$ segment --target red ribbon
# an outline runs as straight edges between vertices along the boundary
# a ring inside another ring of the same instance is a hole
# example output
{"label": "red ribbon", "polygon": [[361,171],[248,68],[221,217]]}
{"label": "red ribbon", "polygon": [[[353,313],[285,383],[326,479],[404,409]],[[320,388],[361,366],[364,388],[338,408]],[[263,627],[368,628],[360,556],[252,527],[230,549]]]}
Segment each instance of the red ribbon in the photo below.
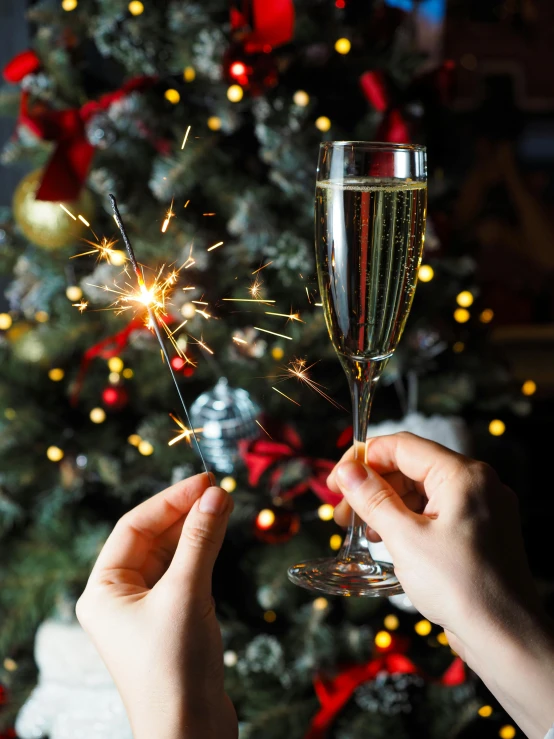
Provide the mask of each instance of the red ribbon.
{"label": "red ribbon", "polygon": [[248,471],[248,482],[254,488],[266,472],[270,471],[270,484],[275,485],[279,484],[283,474],[286,463],[293,460],[299,462],[309,468],[307,474],[303,480],[278,496],[283,500],[289,500],[308,491],[314,492],[323,502],[337,505],[343,497],[338,494],[334,493],[327,487],[326,480],[336,463],[329,460],[308,457],[301,454],[302,446],[300,438],[291,427],[286,426],[280,431],[285,441],[278,441],[260,438],[250,442],[246,441],[240,442],[239,449]]}
{"label": "red ribbon", "polygon": [[292,0],[238,0],[231,8],[230,15],[231,27],[235,34],[241,38],[246,52],[251,53],[270,51],[271,49],[289,42],[293,36],[295,14]]}
{"label": "red ribbon", "polygon": [[27,75],[35,72],[42,66],[40,60],[33,50],[27,50],[18,54],[9,62],[4,66],[3,75],[5,80],[13,84],[20,82]]}
{"label": "red ribbon", "polygon": [[408,143],[411,138],[407,123],[398,107],[394,106],[391,102],[385,78],[381,71],[376,70],[365,72],[360,78],[360,84],[365,97],[372,106],[379,112],[384,115],[375,136],[376,140],[391,143]]}
{"label": "red ribbon", "polygon": [[[321,705],[320,709],[313,719],[304,739],[325,739],[328,730],[337,716],[351,698],[357,688],[366,682],[375,679],[379,672],[385,671],[389,674],[422,674],[413,662],[402,653],[390,653],[371,660],[366,665],[355,665],[345,668],[334,679],[326,679],[319,675],[314,678],[314,689]],[[447,686],[453,686],[462,684],[466,678],[464,665],[461,659],[457,656],[438,682]]]}

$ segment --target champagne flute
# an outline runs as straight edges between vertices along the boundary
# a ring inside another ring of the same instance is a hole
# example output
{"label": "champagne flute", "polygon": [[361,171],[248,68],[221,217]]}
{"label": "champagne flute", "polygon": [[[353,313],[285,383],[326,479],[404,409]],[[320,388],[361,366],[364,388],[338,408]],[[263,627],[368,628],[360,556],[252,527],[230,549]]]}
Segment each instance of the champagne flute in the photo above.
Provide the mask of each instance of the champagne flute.
{"label": "champagne flute", "polygon": [[[426,184],[426,152],[424,147],[413,145],[347,141],[343,142],[325,142],[320,145],[315,202],[315,238],[319,287],[329,335],[349,381],[353,410],[354,445],[362,459],[371,407],[376,385],[403,332],[413,300],[424,241],[427,193]],[[403,592],[391,564],[374,561],[371,556],[364,522],[354,513],[338,557],[299,562],[288,570],[289,580],[308,589],[339,595],[387,596]]]}

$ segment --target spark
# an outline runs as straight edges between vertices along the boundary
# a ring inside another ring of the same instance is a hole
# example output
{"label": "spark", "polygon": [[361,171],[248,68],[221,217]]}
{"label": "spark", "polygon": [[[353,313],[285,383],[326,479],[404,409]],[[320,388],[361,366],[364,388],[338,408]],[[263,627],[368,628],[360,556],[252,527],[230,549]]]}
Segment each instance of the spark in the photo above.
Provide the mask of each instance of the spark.
{"label": "spark", "polygon": [[175,216],[175,214],[173,211],[173,198],[171,204],[166,214],[166,216],[162,226],[161,231],[163,233],[165,233],[168,227],[171,218]]}
{"label": "spark", "polygon": [[[182,288],[183,291],[196,290],[196,287],[194,286],[189,286]],[[193,300],[192,302],[194,302]]]}
{"label": "spark", "polygon": [[[197,300],[192,300],[191,302],[195,304],[206,305],[208,305],[208,302]],[[188,288],[183,288],[186,289]],[[194,289],[193,287],[192,289]]]}
{"label": "spark", "polygon": [[299,403],[281,391],[276,388],[272,386],[272,389],[286,398],[290,401],[298,406],[300,406],[300,403]]}
{"label": "spark", "polygon": [[270,261],[253,272],[252,271],[252,275],[254,275],[258,273],[260,271],[264,269],[268,266],[274,262],[272,261]]}
{"label": "spark", "polygon": [[86,226],[90,228],[90,223],[80,214],[77,215],[78,219]]}
{"label": "spark", "polygon": [[214,354],[213,350],[212,350],[201,340],[189,334],[190,337],[202,348],[208,352],[212,355]]}
{"label": "spark", "polygon": [[183,150],[186,144],[189,133],[191,129],[191,126],[189,125],[184,136],[183,142],[182,143],[181,150]]}
{"label": "spark", "polygon": [[115,250],[113,247],[118,243],[116,238],[112,238],[108,239],[107,237],[103,236],[101,240],[93,241],[87,239],[83,239],[83,242],[93,247],[91,250],[75,255],[70,258],[75,258],[93,254],[97,254],[97,260],[100,261],[103,259],[110,263]]}
{"label": "spark", "polygon": [[177,443],[183,439],[190,443],[190,437],[203,431],[203,428],[194,429],[190,429],[177,417],[171,413],[169,415],[179,428],[179,430],[175,432],[179,434],[169,441],[167,445],[171,446]]}
{"label": "spark", "polygon": [[252,284],[248,289],[252,297],[255,298],[259,297],[261,291],[261,287],[263,283],[260,278],[256,277]]}
{"label": "spark", "polygon": [[292,337],[281,334],[258,327],[253,326],[253,328],[259,331],[261,331],[275,336],[289,340],[292,340]]}
{"label": "spark", "polygon": [[68,209],[63,203],[60,203],[60,208],[66,212],[72,219],[76,221],[77,219]]}
{"label": "spark", "polygon": [[206,212],[208,213],[203,213],[203,216],[214,216],[217,214],[214,212]]}
{"label": "spark", "polygon": [[223,298],[222,301],[233,302],[252,302],[266,304],[273,304],[277,301],[273,300],[263,299],[256,299],[236,298]]}
{"label": "spark", "polygon": [[186,208],[190,202],[190,199],[184,204],[184,208]]}
{"label": "spark", "polygon": [[305,322],[300,319],[299,313],[294,313],[290,312],[289,314],[285,314],[273,312],[266,312],[268,311],[264,312],[268,315],[283,317],[287,318],[290,321],[297,321],[303,323]]}
{"label": "spark", "polygon": [[88,306],[88,302],[83,300],[82,300],[78,303],[72,304],[73,307],[77,307],[80,313],[84,312]]}
{"label": "spark", "polygon": [[203,310],[197,308],[196,313],[201,315],[206,319],[208,319],[212,317],[211,315]]}
{"label": "spark", "polygon": [[318,307],[322,307],[323,305],[323,303],[321,302],[317,302],[319,303],[314,303],[314,306]]}
{"label": "spark", "polygon": [[255,422],[264,432],[270,439],[272,439],[271,435],[268,432],[261,424],[258,420],[255,420]]}
{"label": "spark", "polygon": [[239,344],[246,344],[249,343],[245,340],[239,337],[235,336],[232,337],[233,341],[234,341]]}
{"label": "spark", "polygon": [[319,394],[336,408],[345,409],[326,393],[324,386],[310,378],[308,374],[309,370],[316,364],[314,363],[306,367],[306,359],[294,359],[285,370],[285,374],[278,375],[284,379],[295,378],[307,385],[310,388]]}
{"label": "spark", "polygon": [[308,288],[306,285],[305,288],[307,296],[308,302],[311,303],[310,295],[309,294]]}
{"label": "spark", "polygon": [[211,251],[219,247],[225,243],[222,241],[220,241],[213,245],[208,248],[207,247],[207,251]]}

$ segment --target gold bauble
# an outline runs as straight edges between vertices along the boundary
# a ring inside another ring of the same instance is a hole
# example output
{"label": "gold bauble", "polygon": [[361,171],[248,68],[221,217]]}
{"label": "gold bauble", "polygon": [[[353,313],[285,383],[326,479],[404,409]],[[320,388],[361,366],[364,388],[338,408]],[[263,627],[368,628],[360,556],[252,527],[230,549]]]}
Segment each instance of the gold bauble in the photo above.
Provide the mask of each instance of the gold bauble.
{"label": "gold bauble", "polygon": [[[69,246],[79,241],[86,234],[86,225],[80,220],[73,220],[60,206],[59,202],[35,200],[35,194],[42,179],[43,171],[38,169],[25,176],[15,190],[13,201],[13,211],[15,220],[26,237],[36,245],[49,249],[55,249]],[[94,216],[94,201],[90,192],[83,187],[79,196],[76,200],[62,203],[76,216],[80,215],[91,224]]]}

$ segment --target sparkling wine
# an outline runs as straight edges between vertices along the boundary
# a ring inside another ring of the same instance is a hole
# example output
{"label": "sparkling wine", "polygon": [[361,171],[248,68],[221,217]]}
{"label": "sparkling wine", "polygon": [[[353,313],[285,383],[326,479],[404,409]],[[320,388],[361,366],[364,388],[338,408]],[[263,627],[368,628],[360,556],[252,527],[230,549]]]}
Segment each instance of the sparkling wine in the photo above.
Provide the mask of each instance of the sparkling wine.
{"label": "sparkling wine", "polygon": [[331,339],[337,352],[347,358],[358,360],[378,360],[388,358],[394,351],[402,334],[412,304],[422,252],[424,237],[427,192],[425,183],[369,178],[349,177],[339,180],[318,181],[316,192],[316,246],[320,292]]}

